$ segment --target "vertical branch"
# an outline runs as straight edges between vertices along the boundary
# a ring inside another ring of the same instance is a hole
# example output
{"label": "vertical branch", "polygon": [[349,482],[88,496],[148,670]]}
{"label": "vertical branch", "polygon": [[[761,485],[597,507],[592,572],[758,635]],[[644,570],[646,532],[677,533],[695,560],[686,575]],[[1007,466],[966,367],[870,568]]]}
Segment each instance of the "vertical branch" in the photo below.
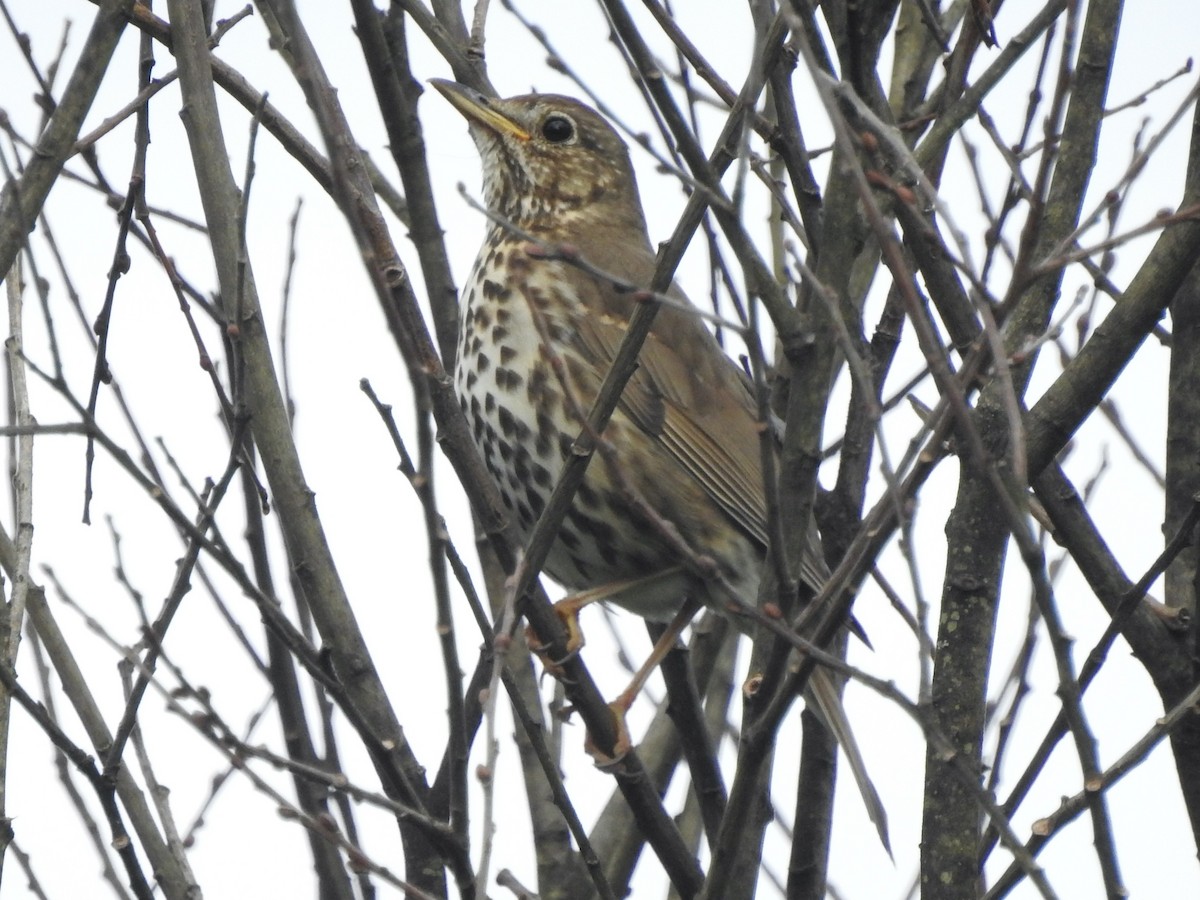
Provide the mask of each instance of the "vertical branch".
{"label": "vertical branch", "polygon": [[[11,575],[11,589],[8,601],[0,612],[1,666],[10,671],[15,669],[29,586],[29,570],[33,530],[32,509],[32,469],[33,433],[29,430],[32,420],[24,364],[22,310],[24,286],[19,256],[5,278],[10,336],[5,343],[11,392],[10,401],[15,424],[19,430],[13,477],[16,525],[15,570]],[[9,761],[9,744],[12,704],[11,694],[6,691],[0,696],[0,877],[3,871],[4,854],[14,834],[7,813]]]}
{"label": "vertical branch", "polygon": [[[1195,425],[1200,419],[1200,393],[1194,389],[1200,374],[1200,266],[1195,266],[1171,303],[1172,339],[1167,401],[1166,476],[1164,534],[1175,534],[1191,515],[1200,492],[1200,436]],[[1170,608],[1191,613],[1191,627],[1185,649],[1193,680],[1200,680],[1200,622],[1197,616],[1197,597],[1200,592],[1200,528],[1166,570],[1166,602]],[[1200,847],[1200,727],[1189,717],[1171,734],[1171,743],[1195,842]],[[1164,699],[1169,703],[1172,697],[1164,693]]]}
{"label": "vertical branch", "polygon": [[[325,747],[323,755],[318,751],[302,696],[302,685],[294,659],[285,641],[270,627],[266,627],[267,668],[288,757],[301,765],[338,771],[341,767],[332,722],[332,705],[319,684],[313,685],[317,698],[319,720],[324,726]],[[270,560],[268,534],[264,524],[265,506],[254,470],[256,458],[253,442],[245,441],[246,464],[239,471],[245,520],[245,537],[253,580],[265,597],[278,597]],[[305,830],[322,900],[352,900],[353,891],[337,846],[315,831]],[[296,261],[296,245],[301,203],[297,204],[289,223],[289,241],[279,340],[284,397],[290,417],[295,409],[289,385],[288,313]],[[331,814],[328,792],[320,785],[294,771],[293,780],[298,806],[303,813],[318,821],[328,821]],[[351,841],[358,843],[353,808],[343,793],[335,797],[342,815],[343,827]],[[308,612],[301,598],[296,597],[301,616]],[[306,636],[311,638],[311,620],[305,618]],[[360,882],[367,880],[364,872],[359,874]]]}
{"label": "vertical branch", "polygon": [[[412,215],[411,235],[416,243],[432,309],[439,350],[445,367],[452,367],[457,343],[458,293],[450,271],[443,233],[437,214],[417,106],[421,90],[410,71],[403,15],[390,15],[385,23],[371,2],[353,1],[358,36],[375,88],[376,96]],[[445,528],[437,508],[434,478],[434,444],[431,402],[425,378],[413,382],[418,437],[419,483],[429,550],[428,562],[434,584],[437,619],[446,687],[449,742],[448,754],[451,764],[448,818],[465,845],[469,847],[469,822],[466,796],[468,752],[463,704],[463,684],[445,560]]]}
{"label": "vertical branch", "polygon": [[[809,541],[818,471],[822,460],[822,440],[834,375],[863,338],[860,305],[853,302],[851,277],[857,262],[878,253],[866,247],[866,224],[861,213],[855,182],[855,146],[838,136],[825,189],[820,232],[813,240],[821,252],[815,255],[815,278],[802,287],[814,341],[800,352],[794,349],[779,363],[788,376],[784,393],[787,409],[781,468],[784,509],[791,511],[786,530],[790,554]],[[824,897],[833,826],[833,801],[837,770],[837,748],[832,734],[806,709],[796,801],[795,833],[789,877],[789,895],[807,898]],[[879,44],[856,28],[844,35],[832,26],[844,76],[856,79],[875,68]],[[817,32],[808,25],[797,34],[797,46],[814,79],[820,70]],[[847,531],[823,543],[824,561],[835,565],[850,542]],[[844,492],[831,498],[851,520],[861,516],[861,499]],[[869,402],[855,407],[864,417],[866,444],[874,423]],[[846,652],[844,635],[834,644],[840,654]],[[865,386],[857,377],[851,381],[856,394]],[[869,450],[862,460],[864,466],[870,462]],[[837,115],[831,103],[828,112]]]}
{"label": "vertical branch", "polygon": [[[222,297],[242,297],[243,319],[235,323],[245,362],[245,396],[252,428],[296,575],[333,663],[353,701],[385,751],[373,759],[387,794],[421,809],[426,791],[421,765],[415,759],[377,673],[338,572],[305,478],[278,383],[250,265],[239,280],[239,240],[236,223],[238,200],[218,114],[209,52],[200,9],[184,0],[172,0],[169,4],[173,28],[173,49],[178,60],[184,104],[182,113],[205,211]],[[432,860],[428,841],[406,824],[401,833],[418,847],[408,862],[428,880],[420,883],[440,894],[441,866]],[[470,872],[457,872],[469,881]]]}
{"label": "vertical branch", "polygon": [[444,367],[452,369],[456,345],[458,313],[457,291],[450,268],[444,237],[435,201],[418,107],[422,89],[411,73],[405,15],[394,5],[384,19],[371,2],[352,0],[356,29],[375,90],[377,102],[388,137],[390,149],[400,175],[411,218],[410,236],[416,246],[433,315],[434,330]]}
{"label": "vertical branch", "polygon": [[[1200,420],[1200,393],[1194,389],[1200,382],[1200,267],[1195,267],[1171,302],[1170,309],[1172,328],[1171,357],[1167,399],[1166,476],[1164,534],[1173,534],[1189,514],[1200,491],[1200,433],[1195,426]],[[1193,543],[1184,549],[1167,570],[1165,601],[1169,607],[1196,611],[1197,569],[1200,551]],[[1192,652],[1194,659],[1199,649],[1193,645]]]}
{"label": "vertical branch", "polygon": [[[227,403],[222,399],[232,442],[246,460],[239,472],[246,515],[246,538],[252,561],[255,582],[269,597],[276,597],[262,518],[267,504],[254,470],[254,447],[245,430],[246,410],[243,388],[246,372],[240,343],[227,332],[224,340],[228,363],[231,400]],[[289,758],[306,765],[337,769],[337,745],[332,731],[327,735],[326,760],[318,757],[304,706],[294,660],[279,636],[266,627],[269,676]],[[353,891],[337,845],[318,832],[305,829],[322,900],[353,900]],[[255,171],[256,139],[266,101],[265,93],[251,121],[244,179],[238,213],[239,251],[239,285],[244,287],[248,248],[246,240],[251,185]],[[280,351],[285,403],[290,418],[296,409],[288,388],[287,355],[287,311],[294,264],[297,226],[301,207],[298,203],[290,223],[288,267],[280,333]],[[318,821],[331,821],[328,793],[310,780],[292,773],[299,810]],[[344,828],[352,841],[357,838],[352,806],[344,802],[341,807]],[[242,294],[238,295],[233,321],[239,321],[243,316]]]}
{"label": "vertical branch", "polygon": [[[1001,500],[988,473],[964,465],[954,508],[947,523],[948,547],[933,685],[933,710],[969,767],[982,771],[982,735],[987,684],[1002,569],[1010,525],[993,511]],[[1075,228],[1095,157],[1120,16],[1120,0],[1090,4],[1082,30],[1078,69],[1072,69],[1073,27],[1067,27],[1054,110],[1066,110],[1052,178],[1048,161],[1042,165],[1045,204],[1035,201],[1026,224],[1016,270],[1023,270],[1022,258],[1037,258]],[[947,776],[947,765],[931,747],[926,756],[926,793],[922,847],[922,882],[930,900],[952,896],[979,877],[979,823],[963,785]],[[1015,467],[1025,459],[1025,445],[1011,447],[1009,400],[1023,396],[1036,354],[1031,354],[1025,365],[1011,369],[1011,378],[996,378],[981,394],[974,421],[989,451],[1000,458],[1012,455]],[[1005,340],[1010,351],[1045,329],[1058,294],[1062,270],[1029,286],[1013,282]],[[1072,8],[1069,18],[1074,23],[1078,8]]]}
{"label": "vertical branch", "polygon": [[[104,302],[93,326],[96,337],[96,353],[87,408],[89,417],[95,417],[101,384],[109,384],[112,380],[107,358],[107,349],[118,282],[131,266],[126,244],[136,211],[144,220],[148,215],[145,199],[146,162],[150,139],[149,120],[149,97],[137,108],[134,144],[134,153],[128,189],[119,213],[119,227]],[[85,524],[90,524],[95,448],[94,437],[88,434],[85,453],[84,496],[82,519]],[[140,52],[137,80],[139,91],[148,86],[154,62],[152,39],[143,33],[140,40]]]}
{"label": "vertical branch", "polygon": [[9,330],[10,334],[5,343],[14,414],[14,423],[18,429],[16,466],[13,479],[16,507],[16,570],[12,577],[11,595],[6,609],[7,633],[3,634],[3,664],[15,669],[29,588],[33,528],[33,419],[30,409],[24,357],[23,295],[24,287],[21,266],[17,262],[6,280]]}

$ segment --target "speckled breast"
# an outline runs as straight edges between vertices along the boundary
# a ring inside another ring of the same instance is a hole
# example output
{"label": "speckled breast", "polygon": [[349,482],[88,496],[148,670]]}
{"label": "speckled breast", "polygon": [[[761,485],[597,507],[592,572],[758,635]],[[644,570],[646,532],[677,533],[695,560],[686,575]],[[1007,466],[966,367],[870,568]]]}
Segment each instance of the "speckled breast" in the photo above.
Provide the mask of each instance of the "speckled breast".
{"label": "speckled breast", "polygon": [[[543,334],[560,359],[574,355],[572,319],[583,313],[568,283],[554,277],[561,263],[530,259],[519,241],[495,231],[486,242],[465,289],[455,381],[457,393],[482,456],[506,504],[519,537],[525,541],[543,510],[581,427],[570,400],[543,347]],[[574,590],[652,574],[670,565],[661,546],[639,527],[610,481],[600,460],[594,460],[543,568],[557,581]],[[618,413],[605,435],[635,453],[637,439]],[[585,412],[594,398],[572,384],[572,391]],[[681,599],[658,596],[651,605],[673,606]],[[636,599],[617,598],[624,606],[642,607]]]}

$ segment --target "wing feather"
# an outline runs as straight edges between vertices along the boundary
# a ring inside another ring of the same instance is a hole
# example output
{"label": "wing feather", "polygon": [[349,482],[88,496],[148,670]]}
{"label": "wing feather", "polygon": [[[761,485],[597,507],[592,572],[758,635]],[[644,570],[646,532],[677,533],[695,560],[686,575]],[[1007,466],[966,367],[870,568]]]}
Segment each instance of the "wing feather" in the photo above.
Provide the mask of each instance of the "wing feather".
{"label": "wing feather", "polygon": [[[765,502],[756,411],[747,380],[696,317],[679,310],[663,309],[642,351],[639,368],[627,385],[619,407],[642,431],[661,445],[748,536],[765,548],[767,542]],[[607,372],[628,327],[624,317],[593,313],[576,322],[577,348],[599,373]]]}

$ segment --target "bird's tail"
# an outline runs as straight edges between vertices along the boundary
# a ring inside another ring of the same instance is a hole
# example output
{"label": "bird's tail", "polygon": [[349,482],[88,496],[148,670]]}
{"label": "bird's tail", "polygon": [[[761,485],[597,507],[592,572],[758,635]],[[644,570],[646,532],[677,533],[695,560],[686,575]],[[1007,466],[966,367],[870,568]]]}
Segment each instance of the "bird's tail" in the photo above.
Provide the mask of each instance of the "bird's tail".
{"label": "bird's tail", "polygon": [[829,671],[817,667],[809,680],[807,693],[824,725],[828,728],[845,754],[871,820],[874,824],[884,847],[891,856],[886,813],[883,803],[867,771],[864,760],[846,714],[840,694]]}

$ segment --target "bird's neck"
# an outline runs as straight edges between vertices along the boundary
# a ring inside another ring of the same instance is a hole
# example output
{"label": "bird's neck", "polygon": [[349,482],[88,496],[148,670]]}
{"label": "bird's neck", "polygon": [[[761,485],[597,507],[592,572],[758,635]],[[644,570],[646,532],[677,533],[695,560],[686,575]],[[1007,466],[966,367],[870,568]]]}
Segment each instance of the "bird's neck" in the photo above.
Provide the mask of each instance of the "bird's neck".
{"label": "bird's neck", "polygon": [[549,244],[581,246],[585,239],[590,244],[600,237],[614,240],[623,245],[639,242],[639,237],[648,244],[649,240],[645,220],[640,209],[623,209],[604,206],[563,204],[552,206],[539,205],[509,205],[504,212],[495,212],[498,220],[493,227],[514,235],[524,233]]}
{"label": "bird's neck", "polygon": [[628,233],[641,233],[646,231],[646,224],[640,209],[624,207],[614,204],[598,204],[582,202],[575,198],[556,200],[525,198],[491,206],[492,211],[502,224],[510,224],[517,229],[549,239],[553,235],[560,235],[561,240],[572,234],[602,228],[613,228]]}
{"label": "bird's neck", "polygon": [[572,235],[600,229],[612,228],[624,233],[641,234],[647,230],[637,190],[623,189],[602,178],[587,186],[570,181],[534,183],[529,173],[513,166],[503,170],[485,175],[484,193],[488,208],[501,224],[514,226],[511,230],[521,230],[547,240],[569,241]]}

